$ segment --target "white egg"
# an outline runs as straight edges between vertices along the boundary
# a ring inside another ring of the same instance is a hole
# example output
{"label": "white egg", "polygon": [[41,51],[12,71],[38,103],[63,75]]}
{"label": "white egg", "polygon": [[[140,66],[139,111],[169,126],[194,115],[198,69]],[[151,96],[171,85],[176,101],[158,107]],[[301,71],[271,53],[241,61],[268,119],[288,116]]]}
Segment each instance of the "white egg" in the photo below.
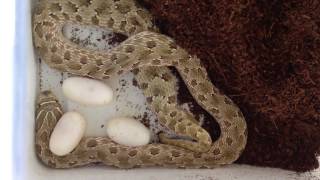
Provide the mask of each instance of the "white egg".
{"label": "white egg", "polygon": [[84,118],[80,113],[74,112],[67,112],[60,118],[55,127],[50,137],[49,146],[50,151],[54,154],[58,156],[63,156],[69,153],[77,146],[84,135],[85,130],[86,126],[86,122]]}
{"label": "white egg", "polygon": [[113,98],[113,92],[111,88],[101,81],[83,77],[71,77],[63,81],[62,89],[65,96],[69,99],[80,104],[88,105],[92,105],[96,106],[103,105],[107,104],[111,102]]}
{"label": "white egg", "polygon": [[122,117],[123,118],[115,118],[108,121],[106,127],[107,133],[110,139],[119,144],[129,146],[140,146],[145,145],[149,143],[151,138],[151,134],[148,128],[147,128],[140,122],[134,119],[130,118],[126,118]]}

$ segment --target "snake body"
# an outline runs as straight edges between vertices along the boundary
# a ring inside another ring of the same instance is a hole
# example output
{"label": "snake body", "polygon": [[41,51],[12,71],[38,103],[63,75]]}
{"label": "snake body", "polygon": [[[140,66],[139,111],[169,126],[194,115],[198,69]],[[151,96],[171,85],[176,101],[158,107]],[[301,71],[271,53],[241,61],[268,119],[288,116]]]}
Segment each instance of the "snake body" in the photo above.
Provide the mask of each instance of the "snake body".
{"label": "snake body", "polygon": [[[57,122],[63,113],[60,105],[55,96],[49,91],[42,92],[39,97],[36,115],[36,146],[37,154],[44,163],[51,167],[58,168],[69,168],[97,162],[122,168],[128,168],[146,166],[167,166],[195,168],[205,167],[212,168],[218,165],[233,163],[245,148],[247,137],[246,122],[239,108],[226,96],[220,93],[208,78],[206,70],[201,64],[198,58],[190,55],[170,38],[157,32],[152,23],[150,14],[132,0],[52,0],[50,1],[41,1],[35,10],[33,18],[33,35],[35,47],[40,56],[50,67],[73,74],[90,77],[97,79],[105,79],[115,74],[121,74],[128,71],[132,71],[152,110],[156,113],[160,123],[172,130],[178,135],[190,138],[191,140],[170,138],[163,133],[159,134],[160,142],[138,147],[128,147],[114,143],[108,137],[84,137],[74,151],[67,155],[60,157],[51,153],[48,145],[50,136]],[[120,45],[106,52],[86,49],[72,42],[63,35],[62,28],[67,23],[96,26],[111,29],[115,32],[129,36]],[[218,121],[221,131],[218,141],[212,142],[210,136],[196,121],[191,115],[178,106],[176,79],[165,66],[172,66],[176,68],[198,104],[208,111]]]}

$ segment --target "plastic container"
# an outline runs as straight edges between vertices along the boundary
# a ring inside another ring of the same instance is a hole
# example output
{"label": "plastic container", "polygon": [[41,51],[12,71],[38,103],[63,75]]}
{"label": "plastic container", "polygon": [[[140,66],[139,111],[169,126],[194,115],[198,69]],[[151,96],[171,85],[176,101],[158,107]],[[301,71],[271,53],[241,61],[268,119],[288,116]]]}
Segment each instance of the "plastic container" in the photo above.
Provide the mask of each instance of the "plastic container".
{"label": "plastic container", "polygon": [[32,180],[88,180],[103,180],[108,179],[121,180],[130,179],[147,180],[151,179],[156,180],[168,179],[173,180],[257,180],[300,179],[320,179],[320,171],[318,170],[311,172],[299,174],[289,171],[279,169],[265,168],[243,165],[233,165],[225,166],[214,169],[181,169],[149,168],[126,170],[117,169],[103,166],[95,166],[62,170],[52,169],[45,166],[37,159],[34,148],[35,100],[39,85],[39,67],[35,56],[32,42],[31,23],[31,14],[32,0],[17,1],[17,7],[16,11],[17,23],[15,58],[15,99],[14,128],[14,171],[15,179]]}

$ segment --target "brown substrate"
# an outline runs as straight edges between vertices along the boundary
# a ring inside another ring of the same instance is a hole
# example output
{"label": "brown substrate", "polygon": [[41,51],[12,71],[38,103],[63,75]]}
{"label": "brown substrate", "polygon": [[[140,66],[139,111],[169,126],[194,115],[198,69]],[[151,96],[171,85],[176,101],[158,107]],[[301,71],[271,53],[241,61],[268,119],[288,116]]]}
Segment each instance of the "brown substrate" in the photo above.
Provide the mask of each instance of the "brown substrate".
{"label": "brown substrate", "polygon": [[[237,163],[242,163],[263,166],[277,167],[299,171],[306,171],[319,167],[315,156],[319,151],[320,141],[320,0],[314,0],[199,0],[152,0],[148,5],[155,17],[162,32],[172,37],[183,47],[200,58],[208,71],[212,82],[238,104],[245,116],[248,124],[249,134],[247,147]],[[215,130],[210,130],[218,132],[218,128],[213,126]]]}

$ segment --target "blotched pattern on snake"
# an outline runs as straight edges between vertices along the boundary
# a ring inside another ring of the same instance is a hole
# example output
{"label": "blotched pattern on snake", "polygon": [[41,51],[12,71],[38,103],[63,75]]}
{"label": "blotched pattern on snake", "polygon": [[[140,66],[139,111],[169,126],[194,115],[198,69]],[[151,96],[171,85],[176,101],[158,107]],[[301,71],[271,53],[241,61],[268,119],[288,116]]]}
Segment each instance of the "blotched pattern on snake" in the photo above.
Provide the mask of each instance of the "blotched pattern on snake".
{"label": "blotched pattern on snake", "polygon": [[[154,165],[179,167],[196,168],[204,167],[209,168],[224,164],[230,164],[238,158],[245,147],[247,138],[247,129],[245,120],[239,108],[227,97],[219,92],[208,78],[206,70],[201,64],[199,59],[190,55],[170,38],[157,32],[152,23],[152,18],[149,13],[132,0],[54,0],[46,1],[42,0],[35,9],[33,19],[33,35],[35,47],[40,56],[50,67],[77,75],[91,77],[97,79],[105,79],[115,74],[121,74],[128,71],[134,72],[138,85],[143,91],[151,108],[157,115],[160,123],[172,130],[178,135],[190,138],[194,141],[179,139],[172,139],[163,133],[159,134],[160,142],[138,147],[128,147],[117,144],[106,137],[84,137],[74,151],[65,156],[59,157],[50,152],[48,144],[51,133],[62,114],[62,109],[55,96],[49,91],[42,92],[39,97],[36,115],[36,146],[37,154],[44,163],[51,167],[60,168],[69,168],[98,162],[123,168],[128,168]],[[68,40],[62,33],[62,28],[67,23],[96,26],[111,29],[115,32],[129,36],[120,45],[106,52],[86,49]],[[177,90],[176,79],[171,73],[167,66],[172,66],[177,69],[195,100],[214,117],[220,125],[221,135],[217,141],[212,142],[210,136],[189,113],[181,109],[177,102]]]}

